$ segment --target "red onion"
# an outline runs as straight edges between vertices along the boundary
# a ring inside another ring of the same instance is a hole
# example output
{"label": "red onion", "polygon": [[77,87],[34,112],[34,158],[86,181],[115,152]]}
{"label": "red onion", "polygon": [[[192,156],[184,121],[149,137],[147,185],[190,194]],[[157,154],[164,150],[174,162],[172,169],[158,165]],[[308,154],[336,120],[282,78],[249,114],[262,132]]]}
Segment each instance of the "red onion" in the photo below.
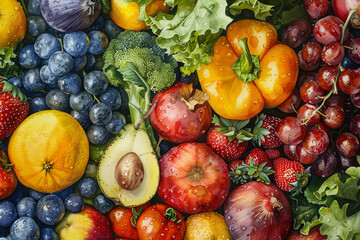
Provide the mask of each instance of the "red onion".
{"label": "red onion", "polygon": [[95,21],[99,14],[101,9],[101,4],[100,0],[41,0],[41,11],[44,18],[50,27],[62,32],[70,32],[84,29],[88,27]]}

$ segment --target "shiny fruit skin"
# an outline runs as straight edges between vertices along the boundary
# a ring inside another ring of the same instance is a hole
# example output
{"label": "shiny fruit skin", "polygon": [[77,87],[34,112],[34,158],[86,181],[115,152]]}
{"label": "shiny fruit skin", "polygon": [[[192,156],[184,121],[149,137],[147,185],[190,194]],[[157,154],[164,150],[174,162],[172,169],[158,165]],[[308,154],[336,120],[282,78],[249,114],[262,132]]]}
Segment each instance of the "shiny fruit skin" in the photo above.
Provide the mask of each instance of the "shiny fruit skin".
{"label": "shiny fruit skin", "polygon": [[69,114],[55,110],[46,110],[34,114],[25,119],[14,132],[10,140],[8,149],[10,162],[14,163],[14,170],[20,182],[26,186],[40,192],[49,193],[60,191],[70,186],[81,178],[85,170],[89,155],[89,144],[85,132],[79,123]]}
{"label": "shiny fruit skin", "polygon": [[197,104],[193,110],[189,109],[185,102],[181,100],[182,97],[180,93],[182,86],[189,83],[179,82],[167,89],[156,94],[153,100],[153,104],[158,101],[158,102],[154,110],[150,115],[150,121],[152,126],[162,139],[175,143],[179,143],[195,141],[197,140],[207,131],[211,124],[212,114],[211,108],[208,102],[204,102],[203,104]]}
{"label": "shiny fruit skin", "polygon": [[18,1],[14,0],[5,0],[0,2],[0,37],[1,35],[0,42],[0,49],[3,49],[5,47],[11,47],[15,48],[18,43],[22,41],[25,35],[27,26],[25,14],[21,5]]}
{"label": "shiny fruit skin", "polygon": [[[291,213],[290,206],[283,192],[272,183],[268,185],[264,183],[252,181],[238,187],[230,194],[225,203],[224,207],[225,219],[228,225],[233,238],[236,239],[259,239],[263,240],[278,239],[285,239],[288,231],[291,225]],[[274,203],[279,202],[282,206],[281,210],[271,205],[271,201]]]}
{"label": "shiny fruit skin", "polygon": [[351,132],[357,137],[360,138],[360,114],[355,115],[351,120],[350,123],[350,128]]}
{"label": "shiny fruit skin", "polygon": [[[111,10],[109,13],[110,18],[115,22],[118,26],[127,30],[132,30],[137,31],[150,29],[150,27],[146,25],[144,21],[138,20],[139,15],[140,11],[139,5],[135,2],[126,3],[124,0],[111,0]],[[168,5],[163,6],[164,0],[155,0],[146,8],[146,12],[151,16],[155,16],[158,12],[169,12],[170,9]]]}
{"label": "shiny fruit skin", "polygon": [[323,117],[323,121],[327,127],[332,128],[338,128],[342,126],[344,122],[345,118],[345,114],[344,109],[338,106],[329,106],[324,109],[323,114],[328,117]]}
{"label": "shiny fruit skin", "polygon": [[314,128],[308,130],[306,135],[304,139],[303,140],[303,145],[306,151],[307,151],[312,154],[317,155],[318,155],[326,151],[326,150],[329,145],[329,137],[325,131],[318,129]]}
{"label": "shiny fruit skin", "polygon": [[[185,221],[181,213],[174,209],[173,209],[177,215],[175,221],[169,221],[164,215],[166,211],[170,206],[163,204],[155,204],[144,211],[140,216],[138,220],[138,225],[137,229],[140,240],[156,239],[157,240],[182,240],[185,234]],[[175,222],[179,220],[179,223]]]}
{"label": "shiny fruit skin", "polygon": [[307,41],[310,37],[312,32],[312,28],[311,24],[307,21],[303,19],[296,19],[291,22],[286,26],[285,27],[282,33],[281,40],[281,42],[293,48],[295,48],[299,47]]}
{"label": "shiny fruit skin", "polygon": [[227,165],[222,158],[212,151],[213,150],[204,143],[195,143],[185,143],[173,148],[169,151],[159,160],[160,168],[160,182],[158,190],[158,196],[168,204],[183,212],[193,214],[217,209],[224,201],[228,195],[230,183],[230,178]]}
{"label": "shiny fruit skin", "polygon": [[332,88],[337,76],[338,72],[338,67],[336,66],[323,66],[317,73],[317,77],[316,75],[317,81],[318,83],[321,88],[326,91],[330,91]]}
{"label": "shiny fruit skin", "polygon": [[360,73],[357,71],[353,69],[345,69],[340,75],[338,81],[339,87],[344,93],[349,94],[356,94],[360,92]]}
{"label": "shiny fruit skin", "polygon": [[308,81],[301,86],[300,91],[300,96],[303,102],[310,104],[316,104],[321,102],[324,95],[324,93],[323,88],[322,90],[317,82],[318,81]]}
{"label": "shiny fruit skin", "polygon": [[[300,120],[305,120],[311,116],[317,108],[316,106],[309,104],[304,104],[306,105],[302,105],[298,110],[297,114],[297,118]],[[315,113],[315,115],[311,117],[311,118],[307,123],[306,125],[308,126],[312,126],[316,124],[320,121],[321,117],[319,113]]]}
{"label": "shiny fruit skin", "polygon": [[275,159],[273,162],[275,174],[275,180],[278,187],[284,191],[290,191],[294,186],[290,185],[290,183],[293,183],[297,181],[296,175],[295,173],[301,174],[305,169],[301,163],[297,161],[291,161],[285,158],[280,157],[280,158]]}
{"label": "shiny fruit skin", "polygon": [[303,138],[304,138],[306,133],[306,129],[304,125],[302,125],[298,119],[294,117],[285,117],[279,124],[277,128],[277,134],[280,139],[284,144],[295,145],[296,145],[301,142]]}
{"label": "shiny fruit skin", "polygon": [[310,230],[308,235],[304,235],[300,233],[300,230],[294,230],[288,235],[287,240],[322,240],[327,239],[327,236],[321,235],[320,230],[320,225],[314,227]]}
{"label": "shiny fruit skin", "polygon": [[296,159],[294,159],[304,164],[310,164],[314,162],[317,159],[318,155],[315,155],[308,152],[304,147],[302,143],[301,143],[296,146],[296,150],[295,155],[296,153]]}
{"label": "shiny fruit skin", "polygon": [[18,182],[15,174],[13,170],[12,172],[11,165],[10,167],[9,165],[10,169],[7,169],[7,164],[9,164],[8,158],[7,157],[5,153],[1,149],[0,151],[0,180],[1,178],[0,185],[0,200],[4,199],[11,195],[13,193],[17,186]]}
{"label": "shiny fruit skin", "polygon": [[230,236],[229,228],[226,223],[224,217],[220,214],[216,212],[204,212],[206,213],[201,213],[190,216],[186,221],[186,231],[184,240],[194,240],[211,239],[224,240],[228,240],[232,239],[231,234]]}
{"label": "shiny fruit skin", "polygon": [[[132,225],[132,223],[131,219],[133,215],[132,208],[125,207],[121,206],[116,206],[109,212],[108,217],[113,229],[114,233],[118,236],[124,238],[132,239],[136,240],[139,239],[137,232],[137,228],[136,227]],[[146,209],[150,207],[150,203],[148,202],[135,208],[137,212],[141,211],[142,212]]]}
{"label": "shiny fruit skin", "polygon": [[298,88],[295,88],[289,97],[282,103],[277,108],[283,112],[288,113],[293,113],[294,111],[294,109],[298,109],[301,103],[301,100],[299,90]]}
{"label": "shiny fruit skin", "polygon": [[318,158],[312,165],[313,172],[318,176],[323,178],[328,177],[334,173],[337,167],[337,159],[335,154],[332,149],[327,149],[324,153],[319,156]]}
{"label": "shiny fruit skin", "polygon": [[360,148],[360,144],[359,141],[356,136],[350,133],[344,132],[346,133],[342,133],[337,139],[336,142],[336,146],[340,154],[346,157],[350,158],[354,156],[359,153]]}

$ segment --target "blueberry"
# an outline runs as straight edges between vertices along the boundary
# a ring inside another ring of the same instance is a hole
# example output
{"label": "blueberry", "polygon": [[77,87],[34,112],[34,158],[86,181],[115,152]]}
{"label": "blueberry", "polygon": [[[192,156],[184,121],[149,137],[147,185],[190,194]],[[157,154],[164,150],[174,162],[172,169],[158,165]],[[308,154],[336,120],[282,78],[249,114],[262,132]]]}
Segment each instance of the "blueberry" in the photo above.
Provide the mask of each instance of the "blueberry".
{"label": "blueberry", "polygon": [[30,197],[25,197],[21,199],[17,205],[17,212],[19,217],[28,217],[33,218],[35,217],[36,203],[34,199]]}
{"label": "blueberry", "polygon": [[64,50],[72,56],[75,57],[79,57],[84,55],[88,50],[90,45],[90,41],[88,36],[83,32],[82,31],[78,31],[76,32],[66,33],[63,39],[63,42]]}
{"label": "blueberry", "polygon": [[37,39],[34,44],[34,49],[36,53],[40,58],[45,59],[49,59],[55,52],[60,51],[61,51],[61,45],[59,40],[54,36],[48,33],[42,33]]}
{"label": "blueberry", "polygon": [[122,31],[123,30],[110,19],[108,20],[106,20],[104,26],[103,30],[106,35],[111,39],[114,39],[118,37],[118,36]]}
{"label": "blueberry", "polygon": [[78,213],[78,212],[82,211],[85,205],[84,201],[83,201],[82,197],[75,193],[71,193],[64,201],[65,208],[70,212],[74,213]]}
{"label": "blueberry", "polygon": [[75,94],[79,92],[81,88],[81,80],[79,76],[77,74],[69,73],[59,78],[58,83],[58,85],[61,91],[68,94]]}
{"label": "blueberry", "polygon": [[105,126],[91,125],[87,130],[86,132],[89,142],[95,145],[102,145],[106,143],[110,136],[110,132],[107,130]]}
{"label": "blueberry", "polygon": [[88,33],[88,32],[100,30],[104,28],[104,20],[102,16],[100,14],[98,17],[91,26],[85,29],[84,31]]}
{"label": "blueberry", "polygon": [[14,204],[8,200],[4,200],[0,201],[0,226],[3,227],[10,227],[12,223],[16,220],[18,215],[17,214],[16,208]]}
{"label": "blueberry", "polygon": [[85,55],[82,56],[73,58],[73,67],[72,72],[77,72],[83,69],[85,66],[87,62],[87,56]]}
{"label": "blueberry", "polygon": [[97,195],[94,200],[94,205],[95,209],[96,209],[100,212],[104,214],[108,213],[114,206],[115,205],[113,201],[107,198],[102,194],[101,193]]}
{"label": "blueberry", "polygon": [[112,112],[110,108],[110,107],[103,103],[95,103],[91,108],[89,112],[90,119],[94,125],[104,125],[108,123],[111,120],[112,116]]}
{"label": "blueberry", "polygon": [[113,112],[111,120],[105,126],[108,131],[114,134],[115,134],[119,133],[121,129],[125,126],[126,122],[124,115],[118,112]]}
{"label": "blueberry", "polygon": [[44,19],[41,16],[31,15],[26,18],[27,22],[27,32],[30,36],[35,37],[36,37],[45,32],[48,26]]}
{"label": "blueberry", "polygon": [[79,112],[84,112],[84,111],[88,112],[91,108],[93,104],[94,98],[92,95],[85,91],[81,91],[81,92],[74,94],[70,96],[70,104],[71,108]]}
{"label": "blueberry", "polygon": [[360,67],[360,65],[356,63],[346,54],[343,59],[341,65],[343,68],[348,69],[356,69]]}
{"label": "blueberry", "polygon": [[90,44],[89,53],[93,54],[94,55],[98,55],[104,53],[109,43],[107,36],[103,32],[99,31],[93,31],[89,33]]}
{"label": "blueberry", "polygon": [[120,108],[122,103],[120,92],[116,89],[112,87],[109,87],[104,93],[100,95],[100,99],[99,97],[100,102],[104,103],[109,106],[112,110],[116,110]]}
{"label": "blueberry", "polygon": [[56,90],[51,90],[46,96],[45,100],[47,105],[50,109],[62,111],[66,112],[69,108],[69,100],[70,96],[67,94],[66,94],[60,90],[58,90],[54,89]]}
{"label": "blueberry", "polygon": [[18,87],[19,88],[23,88],[22,79],[20,77],[16,77],[16,76],[11,78],[7,81],[13,85]]}
{"label": "blueberry", "polygon": [[23,85],[26,90],[32,92],[38,91],[44,88],[45,87],[45,83],[42,81],[41,80],[40,76],[40,72],[38,68],[34,68],[27,71],[27,72],[24,76],[23,81]]}
{"label": "blueberry", "polygon": [[40,72],[40,77],[43,82],[47,84],[53,84],[57,83],[59,77],[54,75],[50,70],[48,66],[49,65],[45,65],[41,67]]}
{"label": "blueberry", "polygon": [[94,66],[95,66],[96,60],[95,56],[89,53],[86,53],[87,61],[84,68],[85,71],[88,72],[92,70],[93,70]]}
{"label": "blueberry", "polygon": [[33,189],[29,189],[29,196],[35,200],[36,201],[40,200],[42,197],[46,196],[46,193],[42,193],[34,190]]}
{"label": "blueberry", "polygon": [[56,52],[50,57],[48,65],[51,72],[52,73],[56,76],[60,76],[64,75],[68,73],[72,70],[73,66],[73,60],[71,56],[67,53],[65,52],[60,51]]}
{"label": "blueberry", "polygon": [[36,215],[39,220],[44,223],[48,225],[54,225],[60,221],[63,217],[65,213],[65,208],[62,199],[57,196],[53,194],[49,194],[51,195],[47,195],[39,200],[36,206]]}
{"label": "blueberry", "polygon": [[33,219],[28,217],[21,217],[14,222],[10,229],[10,235],[12,240],[35,240],[39,239],[40,235],[40,232],[39,227]]}
{"label": "blueberry", "polygon": [[33,15],[42,16],[40,4],[41,4],[41,0],[29,0],[29,1],[27,6],[29,14]]}
{"label": "blueberry", "polygon": [[36,97],[31,100],[30,107],[30,113],[34,113],[49,109],[46,103],[45,98],[41,97]]}
{"label": "blueberry", "polygon": [[42,228],[40,232],[40,240],[60,240],[60,238],[58,234],[52,229],[50,228]]}
{"label": "blueberry", "polygon": [[109,81],[106,75],[101,71],[93,71],[89,73],[88,73],[84,79],[84,86],[85,90],[91,94],[95,95],[99,95],[103,93],[107,90],[109,83]]}
{"label": "blueberry", "polygon": [[21,49],[18,55],[19,59],[19,64],[24,68],[33,68],[37,67],[40,63],[41,62],[41,58],[37,55],[34,49],[34,45],[30,44],[27,44]]}
{"label": "blueberry", "polygon": [[86,177],[88,178],[84,178],[78,182],[78,190],[81,195],[86,198],[90,198],[94,197],[98,190],[98,184],[96,180],[90,177]]}
{"label": "blueberry", "polygon": [[84,129],[86,129],[91,123],[88,112],[80,112],[73,110],[72,110],[70,114],[78,121],[83,128]]}
{"label": "blueberry", "polygon": [[53,193],[59,197],[63,200],[70,194],[73,192],[74,188],[72,185],[71,186],[64,189],[60,191]]}
{"label": "blueberry", "polygon": [[45,90],[48,91],[55,90],[59,90],[59,88],[57,84],[57,82],[52,84],[48,84],[45,86]]}

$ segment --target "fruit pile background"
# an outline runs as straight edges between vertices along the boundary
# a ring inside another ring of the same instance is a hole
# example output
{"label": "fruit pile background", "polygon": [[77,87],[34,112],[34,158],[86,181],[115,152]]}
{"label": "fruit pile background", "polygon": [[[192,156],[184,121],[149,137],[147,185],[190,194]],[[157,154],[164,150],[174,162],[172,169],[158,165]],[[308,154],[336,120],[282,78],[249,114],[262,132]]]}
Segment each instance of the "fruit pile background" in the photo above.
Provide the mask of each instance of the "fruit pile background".
{"label": "fruit pile background", "polygon": [[47,239],[135,239],[334,239],[351,240],[360,237],[360,196],[360,0],[283,0],[279,1],[237,0],[152,1],[108,0],[65,0],[61,4],[55,0],[1,0],[0,6],[0,47],[0,240]]}

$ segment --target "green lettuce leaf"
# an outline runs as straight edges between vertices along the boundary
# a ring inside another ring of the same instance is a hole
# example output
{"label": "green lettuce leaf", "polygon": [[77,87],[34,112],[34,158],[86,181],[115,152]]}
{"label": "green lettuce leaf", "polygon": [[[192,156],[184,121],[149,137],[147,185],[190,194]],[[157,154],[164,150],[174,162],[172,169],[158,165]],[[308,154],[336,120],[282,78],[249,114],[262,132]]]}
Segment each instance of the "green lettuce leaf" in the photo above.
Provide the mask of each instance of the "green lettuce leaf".
{"label": "green lettuce leaf", "polygon": [[14,53],[14,49],[10,47],[6,47],[0,50],[0,77],[6,79],[15,76],[19,76],[20,74],[20,68],[15,64],[15,60],[17,55]]}
{"label": "green lettuce leaf", "polygon": [[275,7],[274,5],[266,4],[262,3],[257,0],[237,0],[232,4],[230,5],[229,10],[231,14],[235,16],[236,15],[241,14],[244,9],[251,10],[254,12],[255,19],[256,18],[260,20],[264,20],[268,17],[271,16],[271,10]]}
{"label": "green lettuce leaf", "polygon": [[321,234],[328,236],[328,239],[338,239],[345,240],[360,239],[360,212],[357,213],[347,217],[347,209],[349,205],[348,203],[344,204],[342,208],[340,208],[339,204],[335,199],[329,208],[325,207],[320,208],[319,212],[320,216],[319,220],[322,225],[320,229]]}

